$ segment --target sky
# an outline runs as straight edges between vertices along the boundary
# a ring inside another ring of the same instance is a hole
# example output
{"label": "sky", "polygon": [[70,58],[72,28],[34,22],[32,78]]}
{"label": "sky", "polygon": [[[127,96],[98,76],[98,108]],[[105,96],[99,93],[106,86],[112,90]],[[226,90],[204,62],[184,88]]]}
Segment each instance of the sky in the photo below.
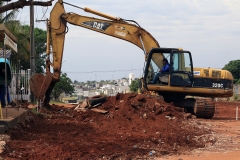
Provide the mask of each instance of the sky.
{"label": "sky", "polygon": [[[185,50],[189,50],[192,54],[193,62],[194,67],[200,67],[223,68],[225,64],[232,60],[240,59],[240,0],[154,0],[100,0],[67,0],[65,1],[80,7],[87,7],[113,16],[136,21],[146,30],[152,34],[154,38],[158,41],[161,47],[179,48],[180,47]],[[144,63],[144,55],[143,51],[131,43],[73,25],[68,24],[69,30],[66,34],[62,67],[62,71],[67,73],[70,78],[77,81],[117,79],[124,77],[128,77],[129,73],[133,73],[136,78],[142,76]],[[41,7],[39,6],[34,8],[35,14],[35,19],[39,20],[48,18],[52,7]],[[29,24],[29,7],[25,7],[24,9],[20,9],[17,18],[24,24]],[[97,16],[87,13],[80,9],[71,6],[65,5],[66,12],[71,12],[92,17],[97,17]],[[43,22],[35,22],[35,27],[46,30],[46,24]],[[55,4],[56,0],[52,3]]]}

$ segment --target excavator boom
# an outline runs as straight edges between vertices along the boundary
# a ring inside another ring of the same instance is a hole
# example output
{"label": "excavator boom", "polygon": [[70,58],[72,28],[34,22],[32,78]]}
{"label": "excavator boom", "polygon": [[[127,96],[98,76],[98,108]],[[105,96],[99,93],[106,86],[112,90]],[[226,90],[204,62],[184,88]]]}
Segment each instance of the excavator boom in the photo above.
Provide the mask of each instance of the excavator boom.
{"label": "excavator boom", "polygon": [[[82,10],[102,17],[106,19],[102,19],[84,16],[73,13],[66,13],[64,7],[63,2],[60,0],[55,4],[50,14],[50,18],[48,23],[47,36],[47,47],[46,54],[50,56],[50,45],[52,48],[52,53],[53,59],[51,63],[48,57],[46,63],[46,76],[40,74],[36,74],[31,77],[30,82],[30,87],[36,98],[46,102],[49,101],[49,96],[45,94],[50,93],[56,82],[58,82],[60,78],[61,70],[62,59],[64,46],[65,35],[67,31],[67,23],[78,26],[98,32],[104,34],[127,41],[137,46],[143,50],[145,55],[145,59],[152,48],[158,48],[160,47],[158,43],[154,37],[148,32],[139,26],[135,21],[129,20],[125,20],[96,11],[89,8],[85,8]],[[158,60],[163,58],[163,55],[160,54],[157,59],[152,59],[159,63]],[[53,73],[50,72],[50,65],[53,69]],[[44,100],[46,97],[48,100]]]}
{"label": "excavator boom", "polygon": [[[68,30],[67,23],[91,30],[97,32],[123,40],[130,42],[143,50],[145,57],[146,65],[145,63],[144,77],[140,79],[142,83],[142,89],[155,92],[163,96],[165,101],[172,102],[176,105],[184,108],[189,112],[194,113],[199,117],[210,118],[214,115],[215,105],[212,99],[215,97],[229,97],[233,95],[233,79],[232,74],[228,71],[209,68],[193,68],[191,52],[178,48],[160,48],[160,46],[156,39],[136,22],[132,20],[126,20],[96,11],[89,8],[80,8],[85,11],[104,18],[104,19],[85,16],[74,13],[66,13],[63,5],[65,2],[59,0],[53,8],[50,14],[47,31],[47,46],[46,53],[48,57],[46,60],[46,75],[38,74],[33,75],[30,79],[30,87],[37,99],[43,101],[45,106],[49,104],[51,92],[54,86],[60,79],[62,60],[64,45],[65,35]],[[169,65],[169,71],[162,76],[158,78],[157,83],[150,82],[153,78],[155,73],[163,66],[163,58],[168,59]],[[199,96],[204,97],[207,99],[187,98],[187,96]],[[50,60],[48,55],[52,54],[52,63]],[[50,53],[50,47],[52,50]]]}

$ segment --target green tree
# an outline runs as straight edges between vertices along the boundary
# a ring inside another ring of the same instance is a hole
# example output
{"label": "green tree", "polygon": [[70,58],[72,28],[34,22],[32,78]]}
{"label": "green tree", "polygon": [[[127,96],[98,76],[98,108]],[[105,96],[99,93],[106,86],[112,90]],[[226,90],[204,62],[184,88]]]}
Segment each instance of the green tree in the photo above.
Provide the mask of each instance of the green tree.
{"label": "green tree", "polygon": [[[46,47],[46,31],[43,30],[38,28],[34,28],[35,47],[35,69],[36,73],[42,73],[44,72],[46,53],[45,55]],[[23,37],[20,39],[23,39],[24,38],[26,42],[25,43],[24,47],[25,51],[23,54],[24,56],[25,54],[25,59],[21,59],[21,66],[23,66],[23,69],[28,69],[30,66],[30,26],[28,25],[24,25],[20,27],[21,32],[19,33],[17,33],[19,37]],[[22,41],[21,43],[23,43]]]}
{"label": "green tree", "polygon": [[[19,6],[29,5],[29,2],[25,1],[14,2],[11,4],[7,4],[1,1],[0,0],[0,5],[1,11],[3,11],[4,7],[6,7],[8,11],[9,9],[10,11],[9,7],[13,7],[11,11],[6,14],[4,12],[0,12],[0,23],[5,23],[5,24],[10,31],[15,35],[18,40],[18,53],[12,53],[11,59],[12,63],[18,64],[20,60],[20,64],[21,68],[22,69],[26,70],[30,68],[30,27],[27,25],[21,25],[20,21],[13,20],[18,12],[18,10],[13,8],[19,8]],[[43,30],[35,27],[34,32],[36,53],[35,54],[36,69],[36,73],[43,73],[44,71],[43,69],[45,65],[45,60],[44,60],[46,55],[44,55],[46,48],[46,31]],[[34,2],[34,5],[40,5],[47,6],[51,5],[51,1],[46,1],[48,2]],[[15,6],[12,4],[16,4]],[[18,59],[19,61],[16,60]]]}
{"label": "green tree", "polygon": [[56,84],[51,94],[54,98],[55,100],[59,100],[58,99],[61,93],[64,93],[72,95],[72,94],[74,91],[74,87],[71,85],[72,83],[71,79],[69,77],[68,78],[66,73],[62,73],[60,77],[60,81],[57,83]]}
{"label": "green tree", "polygon": [[129,87],[130,87],[130,91],[135,92],[137,92],[139,87],[138,88],[139,84],[138,86],[138,80],[133,80]]}
{"label": "green tree", "polygon": [[[22,24],[18,21],[10,21],[6,23],[6,24],[9,30],[17,37],[18,41],[18,53],[13,53],[13,55],[11,57],[13,63],[18,63],[17,60],[17,56],[20,61],[20,65],[22,66],[22,69],[26,70],[30,68],[30,26],[26,25],[20,25]],[[46,53],[45,55],[46,47],[46,31],[43,30],[38,28],[36,28],[34,29],[35,45],[35,57],[36,73],[42,73],[44,72]]]}
{"label": "green tree", "polygon": [[80,83],[76,80],[75,79],[73,83],[75,84],[77,84]]}
{"label": "green tree", "polygon": [[45,64],[46,54],[45,55],[46,47],[46,38],[47,32],[44,30],[37,28],[34,29],[35,36],[35,40],[36,56],[35,58],[36,62],[36,73],[43,73],[44,71],[43,69],[45,68]]}
{"label": "green tree", "polygon": [[223,67],[223,69],[228,70],[233,75],[234,79],[234,83],[235,83],[240,80],[240,60],[233,60],[231,61]]}
{"label": "green tree", "polygon": [[86,83],[89,87],[90,85],[90,81],[88,79]]}
{"label": "green tree", "polygon": [[235,83],[240,84],[240,79]]}
{"label": "green tree", "polygon": [[11,58],[11,62],[14,64],[18,64],[19,63],[18,60],[20,61],[22,68],[20,69],[25,69],[23,70],[29,69],[29,33],[28,33],[24,30],[23,29],[21,24],[20,21],[11,20],[11,21],[6,22],[5,24],[7,27],[14,35],[18,40],[17,42],[18,46],[18,53],[12,52]]}

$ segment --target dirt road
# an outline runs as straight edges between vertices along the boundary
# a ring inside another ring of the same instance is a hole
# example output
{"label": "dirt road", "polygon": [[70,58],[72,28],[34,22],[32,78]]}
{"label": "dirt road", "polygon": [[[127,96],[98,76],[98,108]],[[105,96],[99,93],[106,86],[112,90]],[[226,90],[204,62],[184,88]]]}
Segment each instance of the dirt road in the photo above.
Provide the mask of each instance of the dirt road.
{"label": "dirt road", "polygon": [[164,159],[183,160],[235,160],[239,160],[240,158],[240,120],[236,121],[236,107],[239,106],[240,108],[240,103],[228,102],[218,102],[217,105],[217,113],[213,119],[209,120],[202,119],[198,119],[199,122],[205,123],[205,126],[210,126],[213,132],[212,134],[217,138],[217,139],[216,143],[210,146],[206,146],[205,148],[193,149],[195,150],[188,152],[183,153],[185,154],[177,155],[169,156],[169,155],[158,158],[158,160]]}
{"label": "dirt road", "polygon": [[194,149],[195,150],[189,152],[185,152],[183,155],[163,156],[157,159],[159,160],[163,159],[184,160],[232,160],[239,160],[240,154],[240,121],[235,122],[237,121],[231,120],[232,121],[226,120],[220,120],[216,119],[214,120],[200,120],[203,121],[207,125],[211,125],[213,132],[214,136],[218,138],[217,139],[216,143],[211,146],[208,146],[204,148]]}

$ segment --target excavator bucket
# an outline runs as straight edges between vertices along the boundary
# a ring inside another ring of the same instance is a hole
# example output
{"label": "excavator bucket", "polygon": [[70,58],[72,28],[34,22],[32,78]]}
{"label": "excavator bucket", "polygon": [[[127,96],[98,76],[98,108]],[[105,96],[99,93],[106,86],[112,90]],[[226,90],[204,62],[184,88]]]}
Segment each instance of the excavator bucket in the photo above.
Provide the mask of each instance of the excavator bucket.
{"label": "excavator bucket", "polygon": [[31,77],[29,81],[30,83],[30,88],[34,95],[38,100],[42,100],[43,102],[44,98],[44,97],[52,81],[52,74],[48,74],[45,76],[42,74],[37,73],[32,76]]}

